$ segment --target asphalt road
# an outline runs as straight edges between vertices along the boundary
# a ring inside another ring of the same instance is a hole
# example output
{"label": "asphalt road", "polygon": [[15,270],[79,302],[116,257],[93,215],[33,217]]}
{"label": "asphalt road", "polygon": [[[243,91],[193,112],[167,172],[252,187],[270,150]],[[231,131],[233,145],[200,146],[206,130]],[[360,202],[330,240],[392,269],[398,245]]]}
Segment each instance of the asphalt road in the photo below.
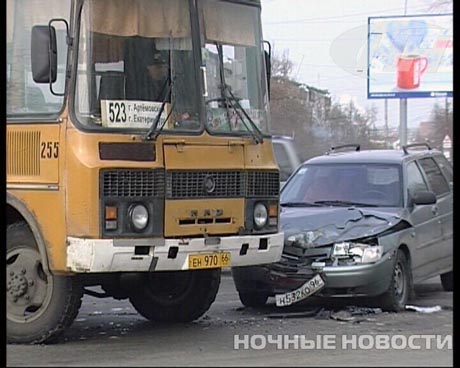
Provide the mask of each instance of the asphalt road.
{"label": "asphalt road", "polygon": [[[443,292],[438,277],[416,286],[417,299],[411,304],[419,306],[444,306],[443,310],[431,314],[409,311],[398,313],[381,313],[358,316],[342,315],[342,320],[327,318],[327,311],[341,309],[357,304],[356,300],[337,302],[311,300],[300,307],[289,310],[276,307],[271,299],[266,307],[261,309],[243,308],[239,301],[232,279],[228,274],[223,274],[221,285],[216,301],[205,315],[195,322],[183,325],[164,325],[152,324],[139,315],[128,302],[85,296],[79,315],[60,343],[51,345],[6,345],[6,366],[223,366],[439,366],[453,366],[453,349],[449,349],[446,338],[453,335],[453,292]],[[314,315],[291,317],[296,313],[308,311],[313,309],[323,308],[322,313]],[[440,335],[440,344],[428,337],[432,346],[427,349],[427,335]],[[402,346],[413,335],[423,335],[412,340],[411,348]],[[282,312],[289,315],[282,318],[275,315]],[[300,335],[303,340],[294,341],[295,335]],[[383,340],[376,341],[376,335],[383,336]],[[270,335],[279,340],[269,340]],[[235,350],[235,334],[238,338]]]}

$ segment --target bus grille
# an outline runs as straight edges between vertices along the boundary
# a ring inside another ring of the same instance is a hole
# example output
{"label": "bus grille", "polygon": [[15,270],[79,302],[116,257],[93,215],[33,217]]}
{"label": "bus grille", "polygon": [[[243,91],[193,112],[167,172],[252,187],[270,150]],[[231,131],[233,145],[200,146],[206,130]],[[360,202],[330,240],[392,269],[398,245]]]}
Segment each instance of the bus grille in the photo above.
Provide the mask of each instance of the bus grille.
{"label": "bus grille", "polygon": [[[278,197],[280,184],[278,172],[252,171],[247,172],[241,171],[167,171],[166,178],[166,195],[168,199],[204,198],[217,197],[221,198],[242,197]],[[212,178],[215,184],[215,188],[211,191],[207,191],[205,185],[207,178]]]}
{"label": "bus grille", "polygon": [[[268,171],[189,171],[175,170],[166,172],[166,198],[172,199],[217,198],[254,197],[278,197],[280,185],[278,172]],[[116,169],[101,171],[101,192],[104,197],[165,197],[165,174],[163,169],[148,170],[140,169]],[[206,190],[205,181],[210,177],[215,185],[212,191]]]}
{"label": "bus grille", "polygon": [[246,197],[273,197],[278,196],[280,188],[280,180],[278,172],[256,171],[248,171],[247,174],[247,190]]}
{"label": "bus grille", "polygon": [[[167,197],[173,199],[217,197],[223,198],[236,197],[244,197],[244,177],[243,172],[239,171],[167,171],[166,188]],[[215,185],[213,191],[207,191],[205,187],[205,181],[209,178],[214,181]]]}
{"label": "bus grille", "polygon": [[119,169],[115,170],[101,171],[102,179],[102,194],[106,197],[164,197],[164,170],[152,170]]}

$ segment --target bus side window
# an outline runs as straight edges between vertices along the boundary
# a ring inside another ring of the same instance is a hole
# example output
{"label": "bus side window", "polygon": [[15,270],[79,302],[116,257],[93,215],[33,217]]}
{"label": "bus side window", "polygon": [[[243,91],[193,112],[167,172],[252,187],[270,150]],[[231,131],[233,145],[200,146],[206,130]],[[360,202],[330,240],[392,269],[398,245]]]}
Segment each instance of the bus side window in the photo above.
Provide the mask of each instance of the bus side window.
{"label": "bus side window", "polygon": [[[66,18],[69,22],[70,12],[70,0],[50,0],[48,6],[44,7],[41,1],[27,1],[20,3],[8,0],[7,5],[8,14],[7,31],[7,111],[8,115],[31,116],[41,114],[48,114],[57,115],[62,108],[64,97],[55,95],[51,92],[48,84],[41,84],[35,83],[32,77],[31,62],[31,38],[33,25],[47,25],[51,18]],[[53,90],[58,93],[63,93],[65,88],[67,55],[66,30],[63,22],[56,22],[57,53],[58,59],[57,79],[53,86]]]}

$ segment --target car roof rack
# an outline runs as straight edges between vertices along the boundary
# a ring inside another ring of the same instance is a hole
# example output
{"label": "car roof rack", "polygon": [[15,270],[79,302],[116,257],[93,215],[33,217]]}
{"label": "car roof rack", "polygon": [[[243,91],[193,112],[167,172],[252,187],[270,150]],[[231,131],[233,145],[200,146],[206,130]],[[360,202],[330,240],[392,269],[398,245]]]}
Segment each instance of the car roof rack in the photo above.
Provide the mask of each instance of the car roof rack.
{"label": "car roof rack", "polygon": [[355,151],[360,151],[360,145],[358,144],[344,144],[346,145],[332,146],[326,153],[326,155],[330,155],[328,154],[333,153],[339,149],[348,148],[355,148]]}
{"label": "car roof rack", "polygon": [[402,148],[405,154],[408,154],[408,148],[410,148],[424,146],[429,150],[432,150],[431,146],[428,143],[424,142],[422,143],[415,143],[407,145],[403,145]]}

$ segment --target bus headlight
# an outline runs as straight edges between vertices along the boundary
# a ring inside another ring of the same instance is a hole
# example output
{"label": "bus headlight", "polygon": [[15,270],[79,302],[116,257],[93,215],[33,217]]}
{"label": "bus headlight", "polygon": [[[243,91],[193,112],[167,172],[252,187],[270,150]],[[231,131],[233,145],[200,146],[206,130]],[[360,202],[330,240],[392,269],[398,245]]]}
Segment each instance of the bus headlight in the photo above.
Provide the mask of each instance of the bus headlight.
{"label": "bus headlight", "polygon": [[134,227],[138,230],[142,230],[147,226],[149,218],[149,214],[147,209],[144,205],[140,204],[137,204],[132,206],[129,212],[131,222]]}
{"label": "bus headlight", "polygon": [[261,203],[257,203],[254,208],[254,210],[253,217],[256,228],[260,229],[264,227],[267,223],[268,219],[268,213],[267,209],[265,205]]}

